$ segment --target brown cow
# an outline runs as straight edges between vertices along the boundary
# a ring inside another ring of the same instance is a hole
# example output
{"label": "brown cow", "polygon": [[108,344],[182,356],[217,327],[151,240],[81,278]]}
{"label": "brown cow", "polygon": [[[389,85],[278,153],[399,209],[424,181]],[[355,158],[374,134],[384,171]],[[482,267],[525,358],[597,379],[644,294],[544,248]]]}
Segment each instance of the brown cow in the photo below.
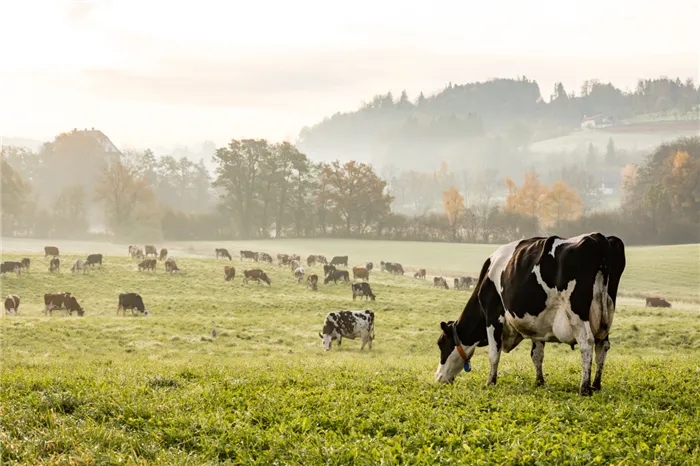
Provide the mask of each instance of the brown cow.
{"label": "brown cow", "polygon": [[369,271],[364,267],[359,266],[361,267],[353,267],[352,272],[353,270],[353,280],[360,279],[364,281],[369,281]]}
{"label": "brown cow", "polygon": [[307,258],[307,264],[309,267],[315,265],[316,263],[316,256],[314,255],[309,255]]}
{"label": "brown cow", "polygon": [[144,249],[145,251],[145,256],[147,257],[151,255],[154,257],[158,257],[158,252],[155,246],[153,245],[145,245]]}
{"label": "brown cow", "polygon": [[277,254],[278,264],[278,266],[288,265],[290,261],[291,260],[289,255],[285,254]]}
{"label": "brown cow", "polygon": [[139,271],[146,270],[151,269],[149,270],[155,271],[157,262],[156,259],[144,259],[143,261],[138,264]]}
{"label": "brown cow", "polygon": [[297,260],[290,260],[289,264],[290,266],[291,271],[293,272],[298,268],[300,267],[300,262]]}
{"label": "brown cow", "polygon": [[647,297],[646,300],[646,307],[652,307],[671,308],[671,303],[670,303],[664,299],[659,297]]}
{"label": "brown cow", "polygon": [[443,277],[434,277],[434,287],[438,287],[446,289],[449,289],[447,282]]}
{"label": "brown cow", "polygon": [[224,275],[225,281],[230,281],[234,279],[235,277],[235,271],[236,271],[235,267],[231,266],[225,266],[224,269]]}
{"label": "brown cow", "polygon": [[163,248],[160,250],[159,259],[161,261],[167,258],[168,254],[168,249],[164,248]]}
{"label": "brown cow", "polygon": [[312,290],[317,291],[318,287],[318,275],[314,274],[312,274],[308,276],[307,281],[307,287],[310,287]]}
{"label": "brown cow", "polygon": [[60,255],[59,253],[59,249],[57,247],[51,246],[46,246],[44,249],[45,253],[45,257],[47,257],[51,256],[56,257]]}
{"label": "brown cow", "polygon": [[25,270],[29,271],[31,262],[31,259],[29,258],[23,258],[21,262],[22,266]]}
{"label": "brown cow", "polygon": [[15,294],[9,294],[6,298],[4,305],[7,314],[11,315],[15,315],[18,311],[20,300],[19,296]]}
{"label": "brown cow", "polygon": [[426,269],[420,269],[414,274],[414,278],[425,279],[426,279],[426,275],[427,273]]}
{"label": "brown cow", "polygon": [[166,260],[164,264],[165,272],[171,272],[169,273],[179,272],[180,270],[177,265],[174,257],[171,257]]}
{"label": "brown cow", "polygon": [[56,272],[58,272],[60,267],[60,259],[58,258],[53,258],[50,262],[50,266],[49,270],[51,273]]}
{"label": "brown cow", "polygon": [[263,270],[259,269],[254,269],[252,270],[244,270],[244,276],[243,283],[247,283],[249,279],[250,280],[257,280],[260,285],[264,281],[271,287],[271,280]]}

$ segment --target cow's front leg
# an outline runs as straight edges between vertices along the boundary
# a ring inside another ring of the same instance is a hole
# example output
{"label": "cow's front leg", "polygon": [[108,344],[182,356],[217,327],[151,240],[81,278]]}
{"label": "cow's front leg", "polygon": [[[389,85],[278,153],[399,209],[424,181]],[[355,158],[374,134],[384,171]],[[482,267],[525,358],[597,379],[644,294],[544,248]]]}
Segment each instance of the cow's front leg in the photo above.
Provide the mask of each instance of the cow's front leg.
{"label": "cow's front leg", "polygon": [[578,332],[577,343],[580,345],[582,361],[582,377],[580,389],[580,396],[590,396],[591,394],[590,378],[592,365],[594,338],[588,321],[583,321],[581,330]]}
{"label": "cow's front leg", "polygon": [[532,345],[531,354],[531,358],[535,366],[536,372],[536,385],[541,387],[545,383],[543,375],[543,370],[542,368],[544,356],[544,350],[545,342],[533,341]]}
{"label": "cow's front leg", "polygon": [[595,379],[591,388],[596,391],[601,389],[601,383],[603,368],[605,361],[607,353],[610,347],[610,343],[607,335],[604,340],[595,342],[596,371]]}
{"label": "cow's front leg", "polygon": [[338,347],[340,347],[342,342],[342,336],[339,336],[338,341]]}
{"label": "cow's front leg", "polygon": [[362,351],[367,343],[368,337],[366,336],[365,335],[362,339],[361,351]]}
{"label": "cow's front leg", "polygon": [[496,384],[497,380],[498,364],[499,364],[502,345],[502,336],[503,324],[497,321],[487,326],[487,332],[489,351],[490,373],[487,385]]}

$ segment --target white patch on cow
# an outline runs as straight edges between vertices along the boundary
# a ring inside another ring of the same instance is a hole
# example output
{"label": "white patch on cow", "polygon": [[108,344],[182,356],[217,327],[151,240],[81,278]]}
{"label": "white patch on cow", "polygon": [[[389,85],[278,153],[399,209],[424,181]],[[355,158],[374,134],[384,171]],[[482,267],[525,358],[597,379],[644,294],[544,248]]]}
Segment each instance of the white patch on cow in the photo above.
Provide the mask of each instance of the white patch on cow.
{"label": "white patch on cow", "polygon": [[[465,362],[459,354],[455,346],[455,348],[449,356],[444,364],[439,364],[435,374],[435,381],[442,383],[451,383],[463,368]],[[470,360],[474,353],[477,345],[476,344],[469,347],[462,346],[468,361]]]}
{"label": "white patch on cow", "polygon": [[585,237],[590,235],[594,233],[583,234],[578,236],[565,239],[555,239],[553,242],[552,247],[549,253],[552,257],[555,257],[555,252],[558,247],[563,244],[573,244],[577,243],[584,237]]}
{"label": "white patch on cow", "polygon": [[505,320],[504,316],[502,314],[498,319],[499,323],[504,324]]}
{"label": "white patch on cow", "polygon": [[489,380],[490,383],[495,383],[497,375],[497,370],[500,358],[500,350],[495,339],[495,327],[492,325],[486,327],[487,332],[487,336],[489,348],[490,373]]}
{"label": "white patch on cow", "polygon": [[498,248],[489,258],[491,262],[487,275],[493,283],[494,282],[496,289],[500,295],[502,295],[503,289],[501,278],[503,272],[506,268],[514,253],[516,248],[520,241],[514,241]]}

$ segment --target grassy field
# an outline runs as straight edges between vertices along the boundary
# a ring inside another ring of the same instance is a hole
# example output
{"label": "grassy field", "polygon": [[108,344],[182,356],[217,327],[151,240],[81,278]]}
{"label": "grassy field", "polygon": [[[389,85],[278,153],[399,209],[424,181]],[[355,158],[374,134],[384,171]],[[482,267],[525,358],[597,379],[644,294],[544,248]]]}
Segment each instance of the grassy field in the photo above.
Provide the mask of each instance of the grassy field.
{"label": "grassy field", "polygon": [[[179,259],[181,275],[165,275],[160,262],[157,273],[135,271],[135,263],[124,256],[106,256],[104,266],[84,275],[48,274],[48,262],[34,253],[32,271],[20,278],[10,274],[1,280],[3,296],[14,292],[22,297],[19,315],[1,317],[1,464],[375,464],[698,464],[700,460],[700,363],[700,312],[688,309],[654,310],[621,304],[617,309],[602,391],[589,398],[579,398],[580,354],[562,345],[548,345],[545,360],[546,387],[536,388],[527,343],[502,358],[498,386],[485,388],[489,360],[484,349],[477,350],[471,374],[460,376],[452,387],[438,387],[432,379],[439,358],[436,343],[440,321],[458,317],[468,293],[433,289],[427,282],[375,272],[370,279],[378,301],[353,303],[348,285],[320,285],[318,293],[296,284],[289,269],[267,266],[273,286],[242,285],[239,274],[248,265],[234,259],[238,277],[232,282],[223,281],[223,262],[194,256],[210,249],[210,244],[172,245],[175,251],[190,251]],[[471,272],[493,246],[437,245],[433,255],[411,243],[339,242],[247,243],[250,249],[297,252],[345,253],[358,261],[415,257],[438,268]],[[376,314],[376,339],[373,351],[359,351],[360,341],[345,341],[342,348],[323,353],[319,336],[325,314],[331,310],[372,308]],[[683,276],[690,249],[672,254],[629,249],[629,277],[643,289],[644,264]],[[44,316],[42,295],[54,291],[72,291],[86,311],[85,317]],[[150,312],[150,317],[116,316],[117,295],[126,291],[140,292]],[[678,285],[678,295],[691,295],[687,281]],[[4,254],[3,260],[17,259],[27,254]],[[64,264],[79,256],[65,253]],[[219,334],[211,338],[212,319]],[[660,273],[649,270],[659,284]]]}

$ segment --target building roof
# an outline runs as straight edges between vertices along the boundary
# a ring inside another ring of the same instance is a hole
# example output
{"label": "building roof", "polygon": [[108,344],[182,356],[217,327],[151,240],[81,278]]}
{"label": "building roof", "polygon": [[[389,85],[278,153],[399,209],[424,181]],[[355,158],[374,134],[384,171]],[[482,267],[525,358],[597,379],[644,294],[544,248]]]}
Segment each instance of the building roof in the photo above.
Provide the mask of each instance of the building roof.
{"label": "building roof", "polygon": [[99,130],[96,130],[94,127],[90,129],[79,130],[79,131],[91,136],[101,145],[105,152],[110,153],[120,154],[120,152],[117,148],[112,142],[104,133]]}

